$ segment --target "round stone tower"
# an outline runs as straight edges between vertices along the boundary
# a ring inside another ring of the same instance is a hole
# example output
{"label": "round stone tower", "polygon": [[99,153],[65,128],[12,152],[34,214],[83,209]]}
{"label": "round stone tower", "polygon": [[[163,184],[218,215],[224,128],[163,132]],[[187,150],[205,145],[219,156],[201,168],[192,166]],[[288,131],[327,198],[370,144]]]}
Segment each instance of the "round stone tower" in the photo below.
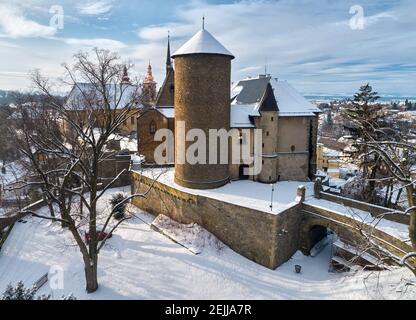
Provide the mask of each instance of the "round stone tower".
{"label": "round stone tower", "polygon": [[[197,189],[206,189],[215,188],[226,184],[229,180],[229,163],[220,164],[220,155],[217,156],[217,164],[210,163],[209,148],[209,129],[224,129],[228,131],[230,126],[230,95],[231,73],[231,61],[235,57],[226,49],[206,30],[202,29],[178,50],[172,57],[175,62],[175,159],[175,182],[182,186]],[[188,149],[198,138],[193,141],[185,141],[186,134],[193,129],[201,129],[205,134],[205,139],[206,150],[199,149],[195,153],[193,148],[191,154],[197,155],[197,159],[206,159],[206,164],[199,161],[195,164],[189,162],[186,156]],[[218,138],[218,152],[219,154],[220,142]],[[199,152],[205,152],[204,158]],[[180,130],[184,126],[184,130]]]}

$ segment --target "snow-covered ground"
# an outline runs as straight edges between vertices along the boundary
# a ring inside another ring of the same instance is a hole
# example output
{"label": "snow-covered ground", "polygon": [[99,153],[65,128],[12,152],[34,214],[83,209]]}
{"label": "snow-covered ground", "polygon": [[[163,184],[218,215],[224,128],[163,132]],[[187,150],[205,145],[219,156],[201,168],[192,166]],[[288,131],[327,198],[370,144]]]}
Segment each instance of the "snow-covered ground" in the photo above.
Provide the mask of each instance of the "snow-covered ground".
{"label": "snow-covered ground", "polygon": [[[8,184],[16,182],[20,178],[25,174],[25,170],[21,163],[20,164],[18,160],[17,161],[8,163],[4,166],[6,171],[5,175],[0,170],[0,185],[5,186],[9,185]],[[2,167],[1,165],[0,168]]]}
{"label": "snow-covered ground", "polygon": [[[38,294],[52,293],[54,298],[59,298],[64,294],[72,293],[79,299],[376,299],[384,298],[401,299],[416,299],[416,286],[406,286],[406,279],[412,279],[412,274],[405,269],[395,269],[391,272],[372,273],[362,272],[354,275],[328,273],[328,267],[331,251],[330,246],[314,258],[304,256],[299,252],[294,255],[291,260],[275,270],[269,270],[241,256],[222,244],[206,231],[195,225],[190,225],[181,227],[161,218],[154,222],[163,229],[173,224],[170,235],[181,241],[185,240],[185,246],[197,245],[201,253],[197,255],[160,233],[152,230],[150,224],[154,221],[154,217],[130,205],[129,210],[135,217],[122,225],[108,242],[100,255],[99,264],[99,289],[95,294],[87,295],[84,290],[84,276],[82,259],[68,232],[62,230],[58,224],[34,218],[26,218],[27,223],[17,223],[0,254],[0,292],[9,284],[23,280],[26,285],[31,285],[52,267],[64,269],[64,289],[51,289],[47,283]],[[302,264],[302,273],[297,275],[294,271],[294,264]],[[113,189],[106,197],[106,202],[112,193],[122,191],[122,189]],[[106,203],[100,203],[100,209],[106,210]]]}
{"label": "snow-covered ground", "polygon": [[276,214],[292,206],[295,201],[298,187],[302,185],[306,187],[306,196],[313,195],[313,182],[286,181],[278,182],[274,184],[273,201],[273,208],[272,212],[270,208],[272,193],[272,185],[246,180],[233,181],[219,188],[206,190],[198,190],[187,188],[177,185],[174,181],[174,168],[153,168],[147,169],[138,172],[153,179],[157,179],[158,182],[174,187],[190,194],[196,194],[247,207],[262,211]]}

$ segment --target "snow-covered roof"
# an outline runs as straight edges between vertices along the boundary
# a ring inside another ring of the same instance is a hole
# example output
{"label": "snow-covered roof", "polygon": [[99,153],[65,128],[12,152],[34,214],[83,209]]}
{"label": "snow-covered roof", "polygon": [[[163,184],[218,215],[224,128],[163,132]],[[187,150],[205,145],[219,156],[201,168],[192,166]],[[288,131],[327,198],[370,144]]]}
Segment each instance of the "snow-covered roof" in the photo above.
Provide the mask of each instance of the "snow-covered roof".
{"label": "snow-covered roof", "polygon": [[233,105],[232,103],[231,107],[230,122],[230,127],[233,128],[248,128],[255,127],[255,126],[252,120],[251,120],[253,116],[260,116],[260,115],[257,110],[256,105]]}
{"label": "snow-covered roof", "polygon": [[[82,110],[86,108],[91,108],[91,106],[97,106],[97,108],[103,107],[104,103],[104,97],[102,93],[98,91],[94,85],[89,83],[76,83],[73,87],[70,93],[66,104],[67,108],[74,110]],[[128,107],[133,107],[132,102],[136,107],[140,103],[139,99],[141,90],[138,86],[127,84],[114,84],[107,86],[108,95],[110,100],[110,107],[113,109],[120,109]]]}
{"label": "snow-covered roof", "polygon": [[270,80],[270,76],[258,76],[260,77],[245,79],[240,81],[232,88],[231,92],[233,103],[238,104],[256,104],[257,107],[262,100],[264,96],[267,86]]}
{"label": "snow-covered roof", "polygon": [[172,58],[182,55],[197,54],[216,54],[229,56],[233,59],[236,57],[231,53],[217,40],[206,30],[202,29],[197,33],[178,50],[172,55]]}
{"label": "snow-covered roof", "polygon": [[175,110],[173,106],[168,106],[164,107],[156,107],[156,111],[157,110],[164,116],[169,119],[173,119],[175,115]]}
{"label": "snow-covered roof", "polygon": [[254,127],[251,117],[260,116],[260,111],[278,111],[280,117],[307,116],[314,116],[321,111],[313,105],[285,81],[280,81],[273,79],[268,75],[261,75],[257,77],[245,79],[238,82],[231,88],[231,127]]}
{"label": "snow-covered roof", "polygon": [[277,102],[279,110],[279,116],[315,116],[316,114],[321,112],[320,110],[307,100],[286,81],[272,79],[271,82]]}

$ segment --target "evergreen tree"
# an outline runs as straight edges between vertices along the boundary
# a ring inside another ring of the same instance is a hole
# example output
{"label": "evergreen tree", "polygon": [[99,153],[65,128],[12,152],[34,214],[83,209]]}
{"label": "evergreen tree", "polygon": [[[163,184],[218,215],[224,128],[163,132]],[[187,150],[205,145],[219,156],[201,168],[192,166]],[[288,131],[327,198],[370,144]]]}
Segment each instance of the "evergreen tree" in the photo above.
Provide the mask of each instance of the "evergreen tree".
{"label": "evergreen tree", "polygon": [[353,148],[354,151],[350,153],[351,158],[358,161],[362,171],[363,177],[368,183],[365,184],[366,187],[362,194],[363,200],[370,201],[374,200],[375,183],[373,180],[379,172],[380,163],[379,158],[368,154],[367,142],[380,140],[383,134],[380,129],[383,123],[383,116],[381,112],[382,106],[376,103],[379,98],[378,93],[373,90],[369,83],[365,85],[361,86],[359,90],[354,96],[350,103],[342,112],[343,116],[354,139]]}
{"label": "evergreen tree", "polygon": [[330,110],[327,114],[326,121],[326,123],[330,126],[332,126],[333,122],[332,113]]}
{"label": "evergreen tree", "polygon": [[114,216],[113,214],[114,219],[119,220],[123,219],[125,216],[125,212],[127,207],[126,196],[125,197],[122,193],[118,193],[114,195],[113,195],[111,199],[110,198],[110,203],[114,212]]}
{"label": "evergreen tree", "polygon": [[0,300],[49,300],[51,296],[41,296],[37,298],[36,297],[37,290],[36,286],[34,286],[30,288],[25,288],[24,283],[20,280],[14,288],[10,283],[7,287],[5,291],[1,297],[0,296]]}
{"label": "evergreen tree", "polygon": [[[51,295],[47,295],[35,296],[38,290],[36,286],[32,286],[31,288],[26,288],[23,282],[20,280],[14,288],[10,283],[7,287],[4,293],[0,296],[0,300],[51,300]],[[61,297],[61,300],[76,300],[76,297],[71,293],[70,295]]]}

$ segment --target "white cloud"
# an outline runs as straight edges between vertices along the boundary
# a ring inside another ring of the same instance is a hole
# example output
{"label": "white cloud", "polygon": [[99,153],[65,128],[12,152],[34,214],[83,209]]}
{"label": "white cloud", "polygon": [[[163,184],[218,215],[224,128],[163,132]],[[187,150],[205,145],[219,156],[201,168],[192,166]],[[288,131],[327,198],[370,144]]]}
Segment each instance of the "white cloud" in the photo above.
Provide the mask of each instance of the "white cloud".
{"label": "white cloud", "polygon": [[73,46],[84,47],[97,47],[102,49],[115,50],[121,49],[127,47],[127,45],[120,41],[115,40],[111,39],[102,39],[98,38],[94,39],[90,39],[68,38],[57,38],[55,39],[60,40],[68,44]]}
{"label": "white cloud", "polygon": [[[149,26],[138,30],[139,37],[147,41],[146,46],[153,49],[147,52],[164,58],[166,50],[165,41],[168,29],[173,37],[172,48],[173,52],[201,27],[201,16],[206,15],[206,28],[228,49],[237,57],[233,62],[233,81],[262,72],[267,60],[267,70],[277,77],[289,80],[302,92],[353,93],[362,82],[370,81],[377,85],[380,92],[414,92],[416,85],[415,70],[406,70],[400,66],[414,60],[414,40],[416,36],[416,21],[410,17],[416,8],[415,1],[404,0],[399,2],[361,0],[366,17],[365,30],[351,30],[348,21],[352,16],[349,12],[350,6],[342,2],[321,0],[317,1],[300,0],[295,2],[290,0],[270,1],[245,0],[227,4],[209,4],[205,2],[197,1],[176,11],[175,15],[165,24]],[[160,74],[155,74],[159,79],[163,79],[163,67]],[[400,87],[397,80],[401,77]]]}
{"label": "white cloud", "polygon": [[13,43],[6,41],[1,41],[0,39],[0,47],[11,48],[19,48],[19,46]]}
{"label": "white cloud", "polygon": [[78,10],[81,14],[88,15],[100,15],[108,13],[113,7],[113,1],[111,0],[101,0],[99,1],[87,2],[86,4],[82,4],[78,6]]}
{"label": "white cloud", "polygon": [[27,19],[23,14],[17,7],[9,6],[4,4],[0,4],[0,29],[4,36],[12,38],[31,37],[46,37],[53,36],[57,30],[53,27],[47,25],[43,25],[36,22],[32,20]]}

